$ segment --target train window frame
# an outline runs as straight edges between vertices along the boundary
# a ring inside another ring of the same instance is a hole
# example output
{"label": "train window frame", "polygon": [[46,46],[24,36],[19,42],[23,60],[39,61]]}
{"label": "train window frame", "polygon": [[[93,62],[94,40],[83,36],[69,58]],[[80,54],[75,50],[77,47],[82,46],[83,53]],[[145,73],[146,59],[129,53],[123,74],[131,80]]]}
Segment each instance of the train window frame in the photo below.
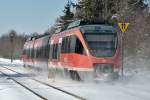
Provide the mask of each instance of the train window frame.
{"label": "train window frame", "polygon": [[[75,49],[75,53],[84,55],[84,54],[83,51],[84,53],[84,48],[82,42],[78,39],[80,38],[76,37],[76,42]],[[78,46],[78,48],[76,47]],[[77,44],[78,42],[78,45]],[[79,49],[80,49],[80,50],[79,51]]]}
{"label": "train window frame", "polygon": [[66,53],[66,49],[65,51],[66,45],[65,47],[66,43],[66,37],[63,37],[62,39],[61,52],[62,53]]}
{"label": "train window frame", "polygon": [[58,50],[59,52],[59,47],[57,43],[56,46],[56,58],[58,61],[58,52],[59,54]]}
{"label": "train window frame", "polygon": [[68,53],[69,53],[69,36],[67,36],[66,39],[66,44],[65,49],[66,47],[65,52]]}
{"label": "train window frame", "polygon": [[55,47],[56,49],[55,44],[53,44],[52,56],[52,59],[55,59],[55,53],[56,55],[55,49]]}
{"label": "train window frame", "polygon": [[32,58],[32,48],[30,48],[29,51],[29,57]]}
{"label": "train window frame", "polygon": [[45,53],[45,58],[48,59],[49,58],[50,46],[48,43],[44,46],[46,47],[45,50],[46,50]]}
{"label": "train window frame", "polygon": [[50,44],[50,50],[49,55],[49,59],[52,59],[53,49],[53,44]]}
{"label": "train window frame", "polygon": [[70,48],[70,53],[75,53],[75,49],[76,41],[77,37],[74,35],[69,36],[71,37]]}
{"label": "train window frame", "polygon": [[38,46],[37,51],[37,58],[40,58],[40,48]]}
{"label": "train window frame", "polygon": [[58,52],[57,56],[57,60],[60,61],[61,48],[62,44],[63,43],[59,43],[58,46],[57,50],[58,49],[57,53]]}
{"label": "train window frame", "polygon": [[34,48],[31,48],[31,58],[34,58]]}
{"label": "train window frame", "polygon": [[38,48],[34,47],[34,58],[37,58],[37,49]]}
{"label": "train window frame", "polygon": [[51,54],[51,59],[58,59],[58,51],[59,47],[58,49],[58,44],[53,44],[51,50],[52,51]]}
{"label": "train window frame", "polygon": [[[72,35],[64,37],[62,39],[61,49],[61,53],[75,53],[85,55],[84,51],[84,47],[82,43],[79,38],[75,35]],[[79,47],[77,49],[76,44],[78,40],[78,45],[80,43]],[[79,48],[81,48],[80,52],[79,49]]]}

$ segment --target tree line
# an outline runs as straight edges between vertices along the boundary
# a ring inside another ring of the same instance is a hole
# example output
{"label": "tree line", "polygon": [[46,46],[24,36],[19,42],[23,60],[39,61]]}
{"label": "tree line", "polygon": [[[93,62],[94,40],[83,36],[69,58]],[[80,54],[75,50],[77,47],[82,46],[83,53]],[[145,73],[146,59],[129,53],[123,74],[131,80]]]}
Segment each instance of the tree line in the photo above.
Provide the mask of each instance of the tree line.
{"label": "tree line", "polygon": [[[12,53],[13,54],[13,58],[15,59],[19,58],[21,53],[22,53],[22,49],[25,41],[26,39],[26,35],[24,34],[20,34],[13,30],[12,30],[6,34],[2,35],[0,38],[0,57],[7,58],[11,58]],[[14,33],[13,40],[11,40],[10,35],[10,33],[14,32],[12,33]]]}
{"label": "tree line", "polygon": [[[79,0],[76,2],[70,1],[72,0],[67,0],[67,2],[63,10],[63,15],[57,17],[54,25],[53,25],[42,34],[54,34],[57,29],[61,27],[62,28],[66,27],[69,23],[75,20],[84,19],[94,21],[99,21],[107,23],[114,25],[119,21],[125,22],[129,22],[130,23],[129,28],[126,33],[125,38],[126,39],[125,44],[127,54],[134,54],[136,55],[138,50],[144,50],[143,47],[150,39],[146,36],[149,35],[150,30],[148,26],[150,25],[150,14],[148,13],[149,9],[148,4],[145,3],[144,0]],[[24,34],[20,34],[15,31],[16,34],[15,37],[13,44],[10,41],[10,39],[9,34],[11,31],[9,33],[4,35],[0,37],[0,56],[9,58],[10,56],[11,49],[13,49],[14,54],[14,58],[19,58],[20,55],[22,51],[23,45],[28,36]],[[143,55],[150,54],[150,50],[147,48],[146,54]],[[38,35],[38,32],[33,33],[29,36]],[[11,48],[11,45],[13,45],[13,48]]]}

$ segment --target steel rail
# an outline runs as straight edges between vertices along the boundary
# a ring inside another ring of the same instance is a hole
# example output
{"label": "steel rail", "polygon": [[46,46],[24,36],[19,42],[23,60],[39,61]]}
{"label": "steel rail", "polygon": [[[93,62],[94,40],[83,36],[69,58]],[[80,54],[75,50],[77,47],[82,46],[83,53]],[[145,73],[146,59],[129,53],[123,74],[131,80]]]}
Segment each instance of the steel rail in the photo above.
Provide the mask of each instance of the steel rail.
{"label": "steel rail", "polygon": [[21,86],[32,93],[37,96],[43,100],[48,100],[48,99],[37,93],[31,89],[21,83],[8,75],[5,73],[1,71],[0,72],[4,75],[8,77],[8,79],[14,80],[13,81]]}
{"label": "steel rail", "polygon": [[[29,78],[30,79],[35,81],[41,84],[45,85],[54,89],[62,92],[69,95],[74,97],[80,100],[85,100],[87,99],[82,97],[67,91],[59,88],[55,86],[49,84],[38,80],[37,79]],[[9,68],[3,66],[3,68],[5,68],[9,70],[18,74],[23,75],[22,73],[16,71]]]}

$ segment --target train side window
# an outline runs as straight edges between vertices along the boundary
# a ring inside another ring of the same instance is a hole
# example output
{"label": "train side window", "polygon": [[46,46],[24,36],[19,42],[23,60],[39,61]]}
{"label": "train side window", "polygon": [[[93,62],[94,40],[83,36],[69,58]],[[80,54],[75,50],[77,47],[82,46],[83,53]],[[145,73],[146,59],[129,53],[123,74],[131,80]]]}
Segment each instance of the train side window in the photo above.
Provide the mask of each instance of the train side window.
{"label": "train side window", "polygon": [[45,44],[43,47],[42,45],[42,52],[41,50],[42,54],[43,52],[42,57],[45,58],[46,46]]}
{"label": "train side window", "polygon": [[55,51],[55,59],[58,59],[58,44],[56,44]]}
{"label": "train side window", "polygon": [[76,39],[75,52],[75,53],[82,54],[83,54],[83,46],[81,42],[77,37]]}
{"label": "train side window", "polygon": [[49,57],[48,53],[49,55],[50,45],[48,43],[45,47],[45,52],[46,50],[45,55],[45,57],[48,58]]}
{"label": "train side window", "polygon": [[67,53],[67,37],[65,37],[64,40],[63,49],[63,53]]}
{"label": "train side window", "polygon": [[44,49],[42,45],[40,48],[40,51],[41,57],[39,58],[43,58]]}
{"label": "train side window", "polygon": [[69,42],[69,38],[67,36],[66,38],[65,49],[65,53],[68,53],[69,47],[68,46]]}
{"label": "train side window", "polygon": [[32,48],[32,58],[34,58],[34,48]]}
{"label": "train side window", "polygon": [[29,57],[32,58],[32,48],[28,49],[30,50],[29,53],[30,51]]}
{"label": "train side window", "polygon": [[38,58],[40,58],[40,47],[38,47]]}
{"label": "train side window", "polygon": [[76,41],[76,36],[72,35],[71,37],[70,35],[70,53],[75,53],[75,49]]}
{"label": "train side window", "polygon": [[26,49],[26,54],[28,58],[29,54],[28,56],[28,50],[30,49]]}
{"label": "train side window", "polygon": [[31,48],[30,51],[31,54],[30,55],[31,58],[33,58],[33,48]]}
{"label": "train side window", "polygon": [[34,50],[34,58],[36,58],[37,49],[35,47]]}
{"label": "train side window", "polygon": [[43,52],[44,54],[43,47],[44,46],[41,46],[40,50],[41,58],[43,58]]}
{"label": "train side window", "polygon": [[38,47],[37,50],[37,58],[41,57],[40,56],[40,47]]}
{"label": "train side window", "polygon": [[44,58],[48,58],[46,57],[47,49],[47,45],[44,46],[45,50],[44,48],[45,52],[44,53]]}
{"label": "train side window", "polygon": [[62,43],[61,49],[61,53],[74,53],[83,54],[83,46],[80,40],[74,35],[70,36],[68,36],[63,38]]}
{"label": "train side window", "polygon": [[27,49],[25,49],[25,53],[27,56]]}
{"label": "train side window", "polygon": [[58,44],[54,44],[53,46],[52,53],[52,59],[57,59],[58,51],[57,53],[58,49]]}
{"label": "train side window", "polygon": [[25,55],[25,49],[23,49],[22,54]]}
{"label": "train side window", "polygon": [[69,53],[70,51],[70,43],[71,39],[70,36],[66,36],[68,37],[64,37],[62,40],[61,51],[61,53]]}
{"label": "train side window", "polygon": [[62,37],[62,42],[61,49],[61,53],[65,53],[65,47],[66,41],[66,37],[64,37],[63,39]]}
{"label": "train side window", "polygon": [[38,47],[36,49],[36,58],[38,58],[39,54]]}
{"label": "train side window", "polygon": [[58,59],[58,44],[55,44],[55,59]]}
{"label": "train side window", "polygon": [[31,51],[29,47],[29,59],[31,56],[30,57],[31,53],[30,51]]}
{"label": "train side window", "polygon": [[37,59],[39,55],[38,54],[38,46],[36,49],[36,57]]}
{"label": "train side window", "polygon": [[73,53],[83,54],[83,49],[84,51],[83,46],[81,42],[77,37],[78,36],[72,35],[71,37],[70,48],[70,52]]}
{"label": "train side window", "polygon": [[26,54],[26,50],[24,48],[22,54],[25,55]]}
{"label": "train side window", "polygon": [[56,49],[56,44],[54,44],[53,53],[53,59],[56,59],[57,52]]}
{"label": "train side window", "polygon": [[37,46],[36,51],[36,57],[37,59],[39,55],[38,52],[39,54],[38,48]]}
{"label": "train side window", "polygon": [[55,59],[55,44],[53,44],[52,55],[52,59]]}
{"label": "train side window", "polygon": [[39,58],[41,58],[41,47],[39,47]]}
{"label": "train side window", "polygon": [[63,53],[64,49],[63,51],[64,42],[64,38],[62,38],[62,42],[61,49],[61,53]]}
{"label": "train side window", "polygon": [[52,57],[53,55],[53,45],[50,45],[50,53],[49,51],[50,59],[54,58]]}
{"label": "train side window", "polygon": [[57,52],[58,52],[57,56],[57,60],[60,61],[60,57],[61,47],[61,43],[58,44]]}
{"label": "train side window", "polygon": [[28,50],[28,57],[30,57],[30,47]]}
{"label": "train side window", "polygon": [[70,53],[70,46],[71,42],[70,44],[71,40],[71,36],[68,36],[67,39],[67,47],[66,45],[67,49],[67,53]]}
{"label": "train side window", "polygon": [[63,53],[64,49],[64,41],[65,41],[63,37],[62,39],[61,49],[61,53]]}
{"label": "train side window", "polygon": [[40,58],[43,58],[43,46],[41,46],[40,49]]}

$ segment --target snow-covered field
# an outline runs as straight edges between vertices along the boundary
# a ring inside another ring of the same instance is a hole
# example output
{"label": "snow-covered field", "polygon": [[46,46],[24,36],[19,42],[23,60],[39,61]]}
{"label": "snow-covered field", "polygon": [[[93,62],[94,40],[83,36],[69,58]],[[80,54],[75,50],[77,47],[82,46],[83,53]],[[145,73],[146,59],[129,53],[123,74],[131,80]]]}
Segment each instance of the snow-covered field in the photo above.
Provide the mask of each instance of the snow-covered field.
{"label": "snow-covered field", "polygon": [[[134,59],[128,58],[124,59],[129,61],[128,62],[124,67],[125,71],[124,76],[119,78],[119,79],[111,81],[88,82],[79,82],[73,81],[66,79],[52,80],[47,78],[45,73],[39,73],[35,75],[37,76],[30,76],[42,81],[60,88],[78,95],[85,98],[89,100],[150,100],[150,84],[149,86],[150,80],[150,69],[149,71],[147,67],[139,67],[142,65],[137,65],[134,63]],[[0,78],[0,96],[1,100],[21,100],[25,99],[26,100],[38,100],[38,98],[34,95],[28,91],[17,85],[12,81],[11,80],[7,80],[6,77],[5,77],[1,75]],[[40,84],[30,80],[28,77],[16,77],[19,81],[25,84],[37,92],[48,98],[50,100],[58,100],[59,98],[62,100],[69,100],[76,99],[69,96],[58,91],[53,89],[49,89],[49,88]],[[32,70],[30,72],[22,67],[23,63],[18,60],[14,61],[11,65],[10,59],[6,59],[0,58],[0,66],[4,66],[12,69],[24,74],[32,74]],[[6,73],[12,75],[13,77],[15,73],[0,67],[0,71],[1,70]],[[135,70],[128,66],[133,66],[131,65],[136,65]],[[147,62],[145,62],[146,66],[149,66]],[[137,62],[140,63],[140,61]]]}
{"label": "snow-covered field", "polygon": [[0,58],[0,64],[2,65],[13,66],[17,67],[15,66],[23,66],[23,61],[19,60],[13,60],[12,64],[10,59],[8,59]]}

